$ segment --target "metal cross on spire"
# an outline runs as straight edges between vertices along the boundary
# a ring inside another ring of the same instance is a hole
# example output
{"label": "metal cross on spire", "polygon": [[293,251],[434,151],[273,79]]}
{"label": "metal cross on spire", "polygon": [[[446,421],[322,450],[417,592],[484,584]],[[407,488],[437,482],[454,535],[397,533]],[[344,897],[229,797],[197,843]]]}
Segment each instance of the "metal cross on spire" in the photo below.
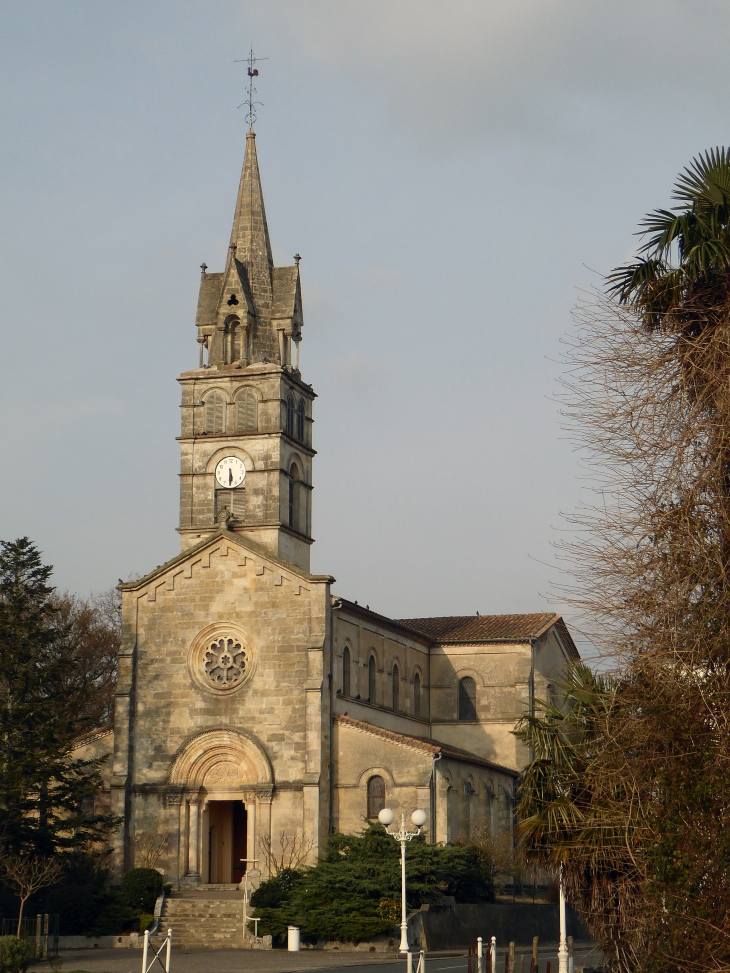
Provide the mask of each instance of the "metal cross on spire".
{"label": "metal cross on spire", "polygon": [[248,97],[239,107],[248,106],[248,111],[245,118],[248,123],[249,132],[253,131],[253,127],[256,117],[255,106],[264,104],[262,102],[254,100],[254,96],[257,92],[254,82],[254,78],[258,77],[259,71],[255,66],[258,61],[267,60],[269,58],[257,58],[254,54],[252,46],[249,55],[247,59],[239,59],[234,63],[248,63],[248,68],[249,86]]}

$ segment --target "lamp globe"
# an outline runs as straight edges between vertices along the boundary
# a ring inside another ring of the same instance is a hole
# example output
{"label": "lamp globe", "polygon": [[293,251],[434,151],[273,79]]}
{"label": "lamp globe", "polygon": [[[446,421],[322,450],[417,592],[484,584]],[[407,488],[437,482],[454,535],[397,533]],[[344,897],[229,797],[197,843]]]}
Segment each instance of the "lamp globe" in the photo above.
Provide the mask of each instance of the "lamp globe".
{"label": "lamp globe", "polygon": [[389,826],[393,821],[395,816],[393,810],[389,808],[382,808],[378,815],[378,819],[381,824],[385,827]]}
{"label": "lamp globe", "polygon": [[416,809],[411,816],[412,823],[419,829],[423,827],[427,820],[427,815],[425,811],[421,809]]}

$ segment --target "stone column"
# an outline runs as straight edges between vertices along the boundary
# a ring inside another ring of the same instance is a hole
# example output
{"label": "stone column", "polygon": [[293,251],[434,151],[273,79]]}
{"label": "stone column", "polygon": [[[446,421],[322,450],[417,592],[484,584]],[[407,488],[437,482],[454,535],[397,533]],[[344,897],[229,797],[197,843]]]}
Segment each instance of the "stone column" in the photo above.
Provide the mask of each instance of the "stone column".
{"label": "stone column", "polygon": [[271,813],[272,791],[258,792],[256,796],[256,807],[257,829],[258,853],[248,857],[258,857],[263,878],[266,879],[270,877],[270,870],[267,862],[264,858],[263,850],[261,847],[261,841],[268,843],[271,841]]}
{"label": "stone column", "polygon": [[[245,802],[247,817],[247,850],[246,857],[249,859],[258,859],[260,866],[261,860],[261,850],[258,845],[257,821],[255,795],[251,793],[245,793],[243,799]],[[246,865],[247,870],[254,867],[259,867],[252,865]]]}
{"label": "stone column", "polygon": [[174,883],[179,889],[181,877],[184,873],[183,840],[184,829],[181,820],[181,810],[184,806],[181,794],[167,794],[166,801],[168,809],[168,832],[169,836],[168,855],[171,867],[174,862],[175,874]]}
{"label": "stone column", "polygon": [[200,799],[198,795],[189,797],[188,801],[190,818],[189,825],[188,858],[188,875],[199,879],[199,827]]}

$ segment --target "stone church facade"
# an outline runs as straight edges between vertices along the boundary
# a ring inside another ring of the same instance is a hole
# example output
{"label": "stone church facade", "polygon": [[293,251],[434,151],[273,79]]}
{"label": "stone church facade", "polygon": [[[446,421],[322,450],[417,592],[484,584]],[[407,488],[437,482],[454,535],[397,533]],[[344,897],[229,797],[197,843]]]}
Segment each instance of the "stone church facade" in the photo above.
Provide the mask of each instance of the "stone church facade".
{"label": "stone church facade", "polygon": [[267,875],[267,855],[280,853],[281,840],[304,839],[315,861],[333,830],[358,833],[385,803],[399,813],[421,807],[428,812],[427,838],[441,842],[512,833],[516,776],[528,756],[512,732],[516,720],[551,689],[577,651],[561,617],[551,614],[390,619],[332,594],[333,577],[311,574],[314,392],[301,376],[298,351],[304,328],[299,266],[274,267],[259,175],[254,132],[249,132],[225,270],[211,274],[203,264],[197,315],[198,367],[181,375],[180,555],[141,578],[121,585],[123,630],[113,734],[93,738],[94,754],[112,746],[108,781],[112,810],[124,820],[112,846],[118,874],[139,863],[140,849],[152,835],[164,840],[159,865],[175,887],[239,883],[249,860]]}

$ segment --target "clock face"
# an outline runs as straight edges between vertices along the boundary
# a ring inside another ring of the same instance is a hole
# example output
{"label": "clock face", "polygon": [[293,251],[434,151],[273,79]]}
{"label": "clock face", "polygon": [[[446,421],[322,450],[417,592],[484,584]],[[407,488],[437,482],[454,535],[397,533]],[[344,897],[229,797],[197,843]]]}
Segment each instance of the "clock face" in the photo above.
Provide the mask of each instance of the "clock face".
{"label": "clock face", "polygon": [[215,469],[216,482],[222,487],[231,489],[239,487],[245,481],[246,471],[243,461],[237,457],[233,456],[228,456],[220,460]]}

